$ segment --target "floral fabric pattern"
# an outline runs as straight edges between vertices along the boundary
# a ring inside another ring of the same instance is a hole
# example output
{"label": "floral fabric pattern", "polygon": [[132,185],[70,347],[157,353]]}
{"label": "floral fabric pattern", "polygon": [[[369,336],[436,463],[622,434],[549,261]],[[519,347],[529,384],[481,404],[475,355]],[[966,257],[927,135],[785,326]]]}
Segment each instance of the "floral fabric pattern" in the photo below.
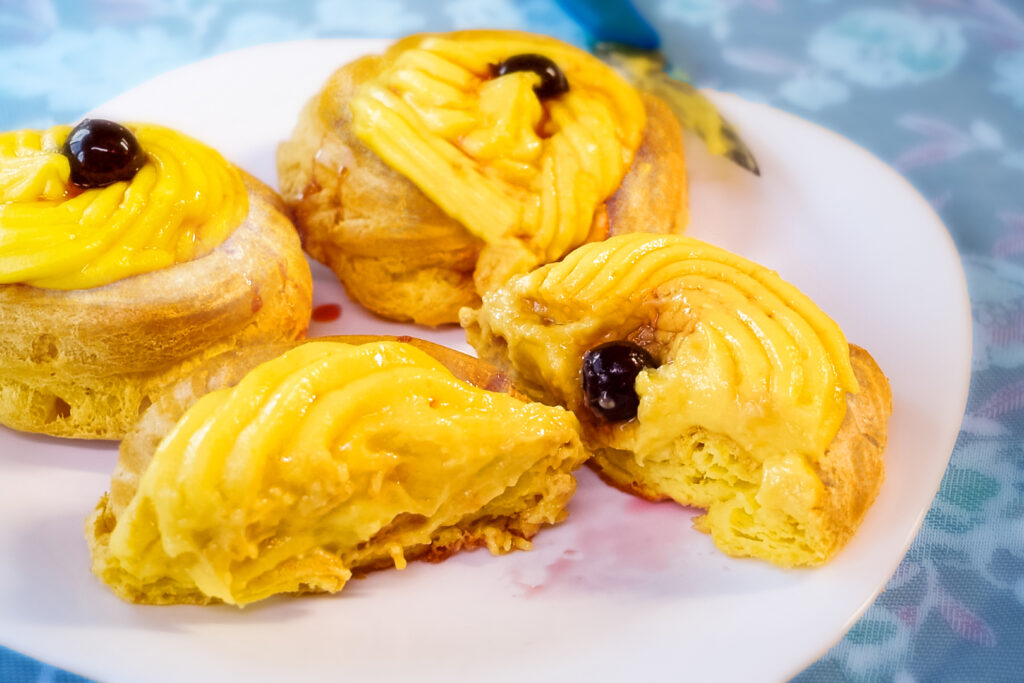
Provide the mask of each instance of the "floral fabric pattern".
{"label": "floral fabric pattern", "polygon": [[946,18],[923,19],[898,10],[864,9],[843,14],[837,21],[828,24],[814,34],[809,45],[809,55],[822,66],[836,70],[852,82],[874,88],[889,88],[909,83],[923,82],[946,74],[960,62],[965,49],[965,43],[958,24]]}
{"label": "floral fabric pattern", "polygon": [[[661,34],[669,60],[700,85],[726,90],[790,111],[847,136],[902,172],[939,211],[961,253],[972,300],[974,349],[971,391],[961,433],[944,480],[919,534],[885,591],[835,647],[798,677],[798,681],[1018,681],[1024,677],[1024,193],[1024,6],[1015,0],[906,0],[900,3],[846,0],[637,0],[636,6]],[[443,0],[432,4],[405,0],[223,0],[0,0],[0,130],[74,120],[88,109],[156,74],[214,54],[263,42],[319,37],[392,36],[418,31],[490,26],[540,31],[582,45],[588,36],[553,0]],[[0,647],[0,681],[81,680]]]}
{"label": "floral fabric pattern", "polygon": [[992,91],[1008,96],[1017,107],[1024,108],[1024,50],[1004,54],[997,59],[994,65],[995,78],[992,85]]}

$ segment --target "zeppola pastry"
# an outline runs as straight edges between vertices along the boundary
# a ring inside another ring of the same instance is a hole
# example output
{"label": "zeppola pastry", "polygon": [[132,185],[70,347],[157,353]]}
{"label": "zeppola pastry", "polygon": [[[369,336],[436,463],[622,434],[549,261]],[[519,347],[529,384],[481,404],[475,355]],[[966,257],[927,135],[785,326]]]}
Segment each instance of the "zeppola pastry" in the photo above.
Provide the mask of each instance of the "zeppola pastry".
{"label": "zeppola pastry", "polygon": [[335,271],[353,298],[381,316],[433,325],[458,321],[459,307],[479,304],[479,295],[502,284],[512,275],[558,259],[581,244],[631,230],[661,233],[683,231],[686,221],[686,176],[680,126],[662,100],[639,93],[594,56],[551,38],[512,31],[467,31],[404,38],[380,56],[367,56],[340,68],[304,109],[291,138],[278,149],[278,170],[283,196],[293,209],[306,252]]}
{"label": "zeppola pastry", "polygon": [[172,381],[209,356],[240,345],[296,339],[305,333],[311,306],[311,277],[298,239],[279,199],[268,187],[228,163],[212,149],[171,129],[143,124],[124,126],[105,120],[86,120],[73,129],[61,125],[45,131],[23,130],[0,134],[0,423],[18,429],[65,437],[121,438],[160,386]]}
{"label": "zeppola pastry", "polygon": [[571,472],[585,460],[577,419],[567,410],[524,401],[495,368],[459,352],[408,338],[335,337],[296,343],[249,347],[213,357],[157,398],[123,442],[111,487],[85,525],[95,574],[127,601],[154,604],[223,602],[240,606],[279,593],[336,592],[355,574],[392,566],[401,568],[411,559],[441,560],[460,549],[486,545],[494,554],[529,547],[529,539],[544,525],[560,521],[576,486]]}
{"label": "zeppola pastry", "polygon": [[826,561],[851,537],[880,488],[891,396],[886,378],[867,352],[848,344],[840,328],[807,297],[770,270],[721,249],[687,237],[628,234],[578,248],[562,261],[515,278],[484,297],[481,309],[463,311],[462,322],[481,357],[509,370],[516,385],[532,398],[572,409],[581,421],[594,468],[611,484],[652,500],[671,499],[707,510],[695,524],[729,555],[759,557],[783,566],[817,565]]}

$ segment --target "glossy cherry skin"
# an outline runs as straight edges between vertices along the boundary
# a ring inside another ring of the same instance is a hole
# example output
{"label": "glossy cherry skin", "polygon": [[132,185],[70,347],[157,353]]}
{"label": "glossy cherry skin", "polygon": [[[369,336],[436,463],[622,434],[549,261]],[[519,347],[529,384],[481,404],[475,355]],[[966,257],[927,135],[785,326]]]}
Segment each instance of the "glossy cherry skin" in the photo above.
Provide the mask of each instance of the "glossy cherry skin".
{"label": "glossy cherry skin", "polygon": [[130,181],[146,162],[146,155],[133,134],[125,127],[112,121],[101,119],[85,119],[70,132],[61,151],[69,159],[71,168],[70,181],[81,188],[101,188],[120,181]]}
{"label": "glossy cherry skin", "polygon": [[588,405],[595,414],[608,421],[623,421],[636,417],[639,404],[639,398],[634,387],[635,381],[641,370],[658,365],[648,351],[634,343],[626,341],[613,341],[601,344],[587,351],[583,356],[582,377],[583,392]]}
{"label": "glossy cherry skin", "polygon": [[524,71],[532,71],[541,77],[541,83],[534,87],[534,93],[542,100],[558,96],[569,90],[569,84],[563,72],[551,59],[539,54],[526,53],[512,56],[497,64],[490,65],[492,77],[499,77],[510,73]]}

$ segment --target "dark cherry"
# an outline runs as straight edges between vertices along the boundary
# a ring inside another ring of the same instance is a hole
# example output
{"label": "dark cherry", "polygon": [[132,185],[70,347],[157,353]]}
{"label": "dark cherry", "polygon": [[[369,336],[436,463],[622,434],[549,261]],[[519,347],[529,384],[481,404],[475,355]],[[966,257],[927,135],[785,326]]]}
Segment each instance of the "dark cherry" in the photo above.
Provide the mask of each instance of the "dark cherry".
{"label": "dark cherry", "polygon": [[642,369],[657,366],[656,361],[648,351],[634,343],[625,341],[614,341],[601,344],[587,351],[583,356],[582,381],[584,394],[589,407],[599,416],[609,421],[621,421],[636,417],[639,404],[639,398],[634,387],[636,378]]}
{"label": "dark cherry", "polygon": [[112,121],[101,119],[85,119],[70,132],[61,151],[70,161],[72,183],[83,188],[99,188],[121,181],[131,180],[146,161],[146,156],[134,135],[125,127]]}
{"label": "dark cherry", "polygon": [[524,71],[531,71],[539,75],[541,79],[540,85],[535,86],[534,91],[540,100],[555,97],[569,90],[569,84],[563,72],[551,59],[538,54],[526,53],[513,56],[497,64],[490,64],[492,77],[499,77],[510,73]]}

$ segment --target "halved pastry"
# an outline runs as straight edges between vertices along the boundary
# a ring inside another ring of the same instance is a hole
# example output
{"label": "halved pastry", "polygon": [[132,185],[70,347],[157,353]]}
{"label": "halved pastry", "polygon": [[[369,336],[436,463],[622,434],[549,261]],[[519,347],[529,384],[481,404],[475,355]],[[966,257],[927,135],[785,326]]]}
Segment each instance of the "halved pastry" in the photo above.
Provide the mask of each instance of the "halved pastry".
{"label": "halved pastry", "polygon": [[576,246],[624,231],[681,232],[686,224],[686,179],[681,128],[666,104],[654,97],[640,94],[601,61],[579,49],[547,37],[509,31],[464,31],[447,34],[417,35],[400,40],[381,56],[368,56],[341,67],[305,107],[290,140],[279,146],[278,168],[283,197],[292,206],[306,252],[332,268],[355,300],[383,317],[434,325],[458,321],[459,307],[479,304],[479,295],[503,283],[509,276],[561,258]]}
{"label": "halved pastry", "polygon": [[213,358],[158,398],[123,442],[110,493],[102,498],[86,525],[95,574],[127,601],[154,604],[223,602],[240,606],[279,593],[336,592],[355,574],[405,563],[418,557],[436,562],[463,548],[486,546],[496,554],[530,546],[529,539],[544,525],[560,521],[576,486],[571,472],[585,460],[577,421],[570,412],[517,397],[503,374],[477,359],[425,342],[404,338],[334,337],[294,344],[246,348]]}
{"label": "halved pastry", "polygon": [[0,134],[0,423],[17,429],[65,437],[121,438],[159,387],[178,378],[204,359],[240,345],[301,338],[308,324],[312,293],[310,271],[281,199],[266,186],[227,162],[214,150],[182,134],[160,126],[87,120],[74,129],[62,125],[45,131],[24,130]]}
{"label": "halved pastry", "polygon": [[545,266],[485,296],[482,309],[463,311],[462,322],[480,356],[510,370],[515,383],[533,399],[571,408],[583,424],[585,444],[594,452],[590,463],[608,483],[652,500],[670,499],[707,510],[695,524],[729,555],[759,557],[783,566],[817,565],[826,561],[851,538],[883,481],[883,458],[891,397],[886,379],[867,351],[847,344],[841,329],[806,296],[773,272],[721,249],[687,237],[632,234],[581,247],[559,263]]}

